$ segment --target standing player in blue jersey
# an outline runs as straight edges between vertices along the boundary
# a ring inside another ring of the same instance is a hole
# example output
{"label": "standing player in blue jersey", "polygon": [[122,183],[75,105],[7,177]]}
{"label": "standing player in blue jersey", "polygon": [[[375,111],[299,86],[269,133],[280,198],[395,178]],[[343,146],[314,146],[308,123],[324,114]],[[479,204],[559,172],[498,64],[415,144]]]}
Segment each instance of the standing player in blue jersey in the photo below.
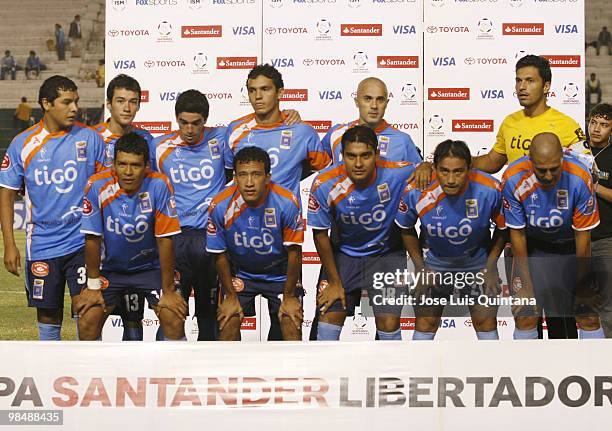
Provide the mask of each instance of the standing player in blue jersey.
{"label": "standing player in blue jersey", "polygon": [[227,142],[230,150],[226,165],[226,169],[232,169],[233,155],[246,146],[254,146],[264,149],[270,155],[272,179],[277,184],[289,190],[299,198],[300,194],[299,185],[302,175],[303,162],[307,161],[312,169],[319,170],[327,166],[331,160],[323,148],[317,133],[310,125],[303,123],[289,125],[285,123],[286,115],[280,111],[279,105],[284,89],[284,84],[281,73],[272,66],[266,64],[257,66],[249,72],[247,80],[247,88],[250,102],[255,112],[230,123],[227,132]]}
{"label": "standing player in blue jersey", "polygon": [[[207,251],[214,254],[224,298],[219,307],[218,318],[220,325],[220,340],[238,340],[241,323],[244,315],[254,315],[254,298],[260,294],[267,299],[270,315],[278,315],[284,340],[301,340],[301,329],[303,317],[302,302],[303,290],[297,287],[301,266],[301,246],[303,242],[303,222],[297,197],[289,191],[271,181],[270,156],[263,150],[256,147],[245,147],[234,156],[235,184],[216,196],[210,206],[207,233]],[[235,265],[236,271],[232,279],[230,261]]]}
{"label": "standing player in blue jersey", "polygon": [[[112,166],[114,155],[114,146],[117,140],[126,133],[133,132],[143,136],[148,143],[152,143],[153,137],[148,131],[135,127],[132,123],[140,107],[141,95],[141,87],[137,80],[125,74],[119,74],[109,82],[106,92],[106,106],[111,115],[108,120],[95,126],[106,144],[106,160],[105,165],[108,167]],[[135,341],[143,339],[142,319],[144,314],[144,297],[134,292],[128,292],[121,303],[115,308],[115,313],[122,317],[123,327],[123,341]],[[155,301],[154,297],[150,296],[148,300]]]}
{"label": "standing player in blue jersey", "polygon": [[540,307],[545,311],[549,338],[577,338],[576,323],[574,316],[574,305],[592,307],[597,306],[597,297],[593,295],[588,280],[591,240],[590,231],[600,223],[591,175],[581,163],[571,155],[564,155],[558,136],[547,132],[535,135],[529,149],[529,155],[510,164],[503,177],[503,202],[506,224],[510,229],[510,236],[513,252],[520,274],[522,285],[516,296],[523,298],[535,298],[539,307],[515,307],[515,339],[537,338],[537,323]]}
{"label": "standing player in blue jersey", "polygon": [[[500,185],[491,175],[470,168],[471,164],[471,155],[466,142],[447,140],[438,145],[434,153],[434,180],[422,193],[413,182],[407,186],[406,191],[401,200],[395,221],[402,229],[402,239],[415,267],[415,274],[420,277],[417,286],[416,300],[418,304],[422,294],[448,302],[456,288],[469,308],[477,339],[498,339],[496,314],[498,306],[480,305],[478,297],[485,294],[490,297],[498,296],[498,279],[497,262],[505,244],[505,237],[501,230],[506,228],[501,209],[502,201]],[[416,321],[413,340],[433,340],[445,305],[421,305],[415,305]],[[420,221],[421,231],[429,250],[424,260],[421,244],[414,227]],[[497,226],[492,240],[490,229],[491,221]]]}
{"label": "standing player in blue jersey", "polygon": [[[400,299],[405,289],[399,283],[384,287],[375,285],[380,279],[380,274],[402,271],[407,267],[407,259],[401,243],[400,232],[394,222],[401,194],[414,170],[414,166],[408,162],[391,162],[379,160],[377,135],[368,126],[354,126],[344,133],[341,142],[344,163],[324,170],[315,179],[312,186],[308,206],[308,223],[314,231],[314,242],[322,263],[322,270],[318,286],[317,309],[320,313],[317,340],[338,340],[347,315],[353,315],[355,307],[359,304],[362,290],[367,290],[374,310],[378,337],[382,340],[401,340],[400,317],[402,305],[394,305],[395,297]],[[339,243],[336,251],[327,233],[330,229],[334,230]]]}
{"label": "standing player in blue jersey", "polygon": [[0,221],[2,228],[4,244],[4,261],[6,270],[19,277],[21,270],[21,258],[13,236],[14,201],[20,188],[25,184],[25,197],[27,217],[26,232],[26,271],[25,284],[29,307],[36,307],[40,340],[59,340],[63,316],[64,292],[67,282],[73,302],[86,282],[83,248],[84,240],[79,231],[82,212],[81,207],[85,185],[89,177],[104,166],[104,143],[94,129],[76,122],[79,98],[76,83],[63,76],[55,75],[44,81],[39,91],[39,103],[44,113],[42,121],[16,136],[13,140],[3,159],[0,169]]}
{"label": "standing player in blue jersey", "polygon": [[95,126],[96,130],[100,133],[106,144],[106,166],[111,166],[113,161],[114,153],[114,145],[118,138],[129,132],[133,132],[143,136],[148,143],[152,143],[153,137],[148,131],[136,127],[132,124],[137,113],[139,111],[141,98],[141,87],[137,80],[125,74],[118,75],[109,82],[106,92],[106,106],[110,113],[110,116],[108,120]]}
{"label": "standing player in blue jersey", "polygon": [[226,183],[224,167],[224,160],[226,156],[225,127],[204,127],[209,114],[209,104],[205,95],[196,90],[189,90],[180,94],[175,105],[176,120],[179,126],[179,130],[157,138],[153,141],[154,153],[153,169],[163,173],[168,177],[175,190],[178,215],[182,232],[174,237],[174,244],[179,286],[187,302],[193,288],[195,300],[195,314],[198,324],[198,341],[215,340],[217,275],[213,259],[206,251],[206,227],[208,219],[208,208],[212,200],[224,187]]}
{"label": "standing player in blue jersey", "polygon": [[420,154],[409,134],[402,132],[388,124],[384,119],[385,112],[389,101],[386,84],[380,79],[373,77],[368,77],[359,83],[354,101],[359,113],[359,118],[353,121],[334,125],[327,133],[322,140],[323,148],[332,159],[334,164],[342,163],[341,138],[345,131],[356,125],[365,125],[371,127],[375,132],[378,138],[379,159],[390,161],[408,161],[412,163],[420,163],[422,159]]}
{"label": "standing player in blue jersey", "polygon": [[[161,324],[166,339],[176,340],[185,339],[184,326],[187,305],[174,283],[174,255],[172,237],[180,231],[172,187],[165,175],[149,170],[149,146],[143,137],[135,133],[129,133],[116,140],[113,168],[92,176],[87,185],[83,202],[83,217],[81,231],[85,236],[85,257],[87,268],[87,288],[83,290],[76,305],[76,310],[79,314],[79,339],[84,340],[95,340],[100,338],[104,323],[111,311],[121,302],[126,291],[164,292],[157,306]],[[101,260],[101,249],[104,241],[104,258]]]}

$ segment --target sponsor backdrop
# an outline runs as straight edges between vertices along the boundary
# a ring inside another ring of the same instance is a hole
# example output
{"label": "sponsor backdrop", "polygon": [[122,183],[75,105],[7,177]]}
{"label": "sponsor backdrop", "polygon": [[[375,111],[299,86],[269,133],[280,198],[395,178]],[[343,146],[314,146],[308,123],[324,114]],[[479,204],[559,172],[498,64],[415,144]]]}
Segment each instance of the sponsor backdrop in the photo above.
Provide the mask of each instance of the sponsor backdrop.
{"label": "sponsor backdrop", "polygon": [[[290,344],[285,343],[243,344],[238,355],[234,343],[208,343],[203,346],[183,343],[148,343],[137,348],[127,343],[60,343],[44,342],[0,343],[4,358],[0,381],[0,425],[11,425],[7,429],[37,430],[42,425],[60,425],[63,430],[109,430],[122,423],[122,429],[182,429],[186,426],[201,428],[203,423],[214,429],[246,429],[287,430],[344,429],[356,430],[395,429],[401,422],[421,429],[462,431],[493,428],[500,431],[555,429],[599,430],[612,420],[612,377],[609,364],[612,348],[611,340],[552,340],[547,343],[501,341],[497,343],[461,342],[418,343],[366,342]],[[569,371],[558,358],[571,358],[573,368]]]}
{"label": "sponsor backdrop", "polygon": [[[193,87],[207,94],[211,107],[208,125],[222,125],[251,111],[245,87],[247,71],[260,62],[269,62],[283,73],[286,90],[282,107],[296,109],[322,136],[332,124],[358,118],[353,99],[358,81],[368,76],[378,76],[387,83],[390,100],[386,116],[388,122],[411,135],[416,145],[428,155],[443,138],[464,139],[475,152],[487,151],[495,141],[495,134],[505,115],[520,108],[513,91],[514,63],[524,53],[546,54],[554,64],[550,104],[580,121],[583,115],[583,0],[301,0],[107,0],[106,73],[109,79],[121,72],[137,77],[144,91],[137,122],[155,135],[176,129],[173,107],[180,92]],[[320,265],[310,233],[307,229],[303,261],[303,283],[306,290],[304,336],[307,340],[314,313],[315,289]],[[269,322],[265,300],[259,304],[259,317],[244,321],[242,340],[255,341],[266,339]],[[360,314],[347,320],[342,339],[372,339],[375,332],[374,319]],[[474,338],[471,322],[465,318],[450,318],[443,320],[438,338]],[[122,321],[113,316],[105,327],[104,340],[120,340]],[[145,322],[145,339],[153,340],[158,321],[148,309]],[[511,338],[511,319],[499,318],[501,338]],[[187,321],[187,337],[194,340],[197,330],[195,318]],[[414,319],[403,318],[404,338],[410,338]],[[312,177],[302,181],[302,201],[306,203]]]}

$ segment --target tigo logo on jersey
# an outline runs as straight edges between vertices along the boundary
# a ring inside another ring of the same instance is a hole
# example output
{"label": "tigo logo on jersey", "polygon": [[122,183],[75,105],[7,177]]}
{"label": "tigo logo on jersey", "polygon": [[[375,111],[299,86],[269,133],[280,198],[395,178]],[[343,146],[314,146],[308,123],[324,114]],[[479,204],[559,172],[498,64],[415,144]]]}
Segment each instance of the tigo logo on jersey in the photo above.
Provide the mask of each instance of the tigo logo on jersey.
{"label": "tigo logo on jersey", "polygon": [[416,27],[413,25],[395,25],[394,24],[393,29],[394,34],[405,35],[407,35],[416,34]]}
{"label": "tigo logo on jersey", "polygon": [[136,64],[134,60],[117,60],[112,62],[115,69],[125,70],[130,69],[134,69],[136,68]]}
{"label": "tigo logo on jersey", "polygon": [[89,216],[93,211],[93,206],[92,204],[86,196],[83,201],[83,215],[85,216]]}
{"label": "tigo logo on jersey", "polygon": [[467,218],[464,218],[460,221],[458,226],[448,226],[444,229],[441,222],[437,222],[435,224],[428,224],[425,226],[428,234],[431,237],[446,238],[452,245],[459,245],[467,242],[473,230],[471,225],[471,221]]}
{"label": "tigo logo on jersey", "polygon": [[181,26],[181,38],[203,38],[222,37],[222,25],[200,25],[198,26]]}
{"label": "tigo logo on jersey", "polygon": [[233,27],[232,28],[232,29],[234,36],[248,36],[255,35],[255,31],[254,26],[237,26]]}
{"label": "tigo logo on jersey", "polygon": [[454,57],[433,57],[432,60],[434,66],[442,67],[449,66],[456,66],[456,62]]}
{"label": "tigo logo on jersey", "polygon": [[470,88],[429,88],[428,93],[428,100],[470,100]]}
{"label": "tigo logo on jersey", "polygon": [[469,119],[467,120],[452,120],[452,131],[457,132],[494,132],[494,120],[490,120],[486,119],[482,120],[477,120]]}
{"label": "tigo logo on jersey", "polygon": [[171,122],[167,121],[148,121],[146,122],[134,122],[133,125],[142,129],[146,130],[152,134],[163,134],[171,132]]}
{"label": "tigo logo on jersey", "polygon": [[377,56],[377,68],[419,68],[419,56]]}
{"label": "tigo logo on jersey", "polygon": [[502,23],[502,35],[544,35],[544,23]]}
{"label": "tigo logo on jersey", "polygon": [[179,163],[177,167],[171,167],[169,172],[171,180],[175,183],[187,183],[192,185],[197,190],[204,190],[210,187],[210,183],[215,173],[211,160],[207,159],[201,159],[198,167],[189,167]]}
{"label": "tigo logo on jersey", "polygon": [[579,55],[541,55],[549,61],[551,67],[581,67],[581,60]]}
{"label": "tigo logo on jersey", "polygon": [[307,121],[303,121],[308,124],[314,128],[318,133],[327,133],[330,128],[331,128],[332,124],[333,123],[329,120],[305,120]]}
{"label": "tigo logo on jersey", "polygon": [[[386,218],[386,213],[383,204],[377,204],[372,208],[372,212],[365,212],[357,214],[351,210],[348,214],[346,213],[340,214],[341,221],[346,224],[359,226],[370,232],[376,231],[381,229]],[[384,200],[381,196],[380,201]],[[381,193],[379,189],[379,195]]]}
{"label": "tigo logo on jersey", "polygon": [[294,62],[293,58],[272,58],[274,59],[270,59],[270,62],[273,67],[278,68],[283,68],[294,67]]}
{"label": "tigo logo on jersey", "polygon": [[8,170],[11,166],[11,160],[9,155],[7,154],[5,154],[3,158],[2,163],[0,167],[0,170],[5,171],[3,170]]}
{"label": "tigo logo on jersey", "polygon": [[554,25],[555,33],[560,34],[577,34],[578,30],[577,25],[567,24],[561,24],[557,25]]}
{"label": "tigo logo on jersey", "polygon": [[261,255],[267,255],[272,253],[273,251],[274,238],[270,229],[266,228],[261,228],[261,235],[248,235],[248,232],[234,232],[233,239],[236,247],[252,248],[255,253]]}
{"label": "tigo logo on jersey", "polygon": [[139,242],[144,239],[144,235],[147,231],[149,227],[147,221],[147,216],[141,214],[135,217],[135,224],[129,223],[121,223],[120,219],[116,217],[114,218],[109,215],[106,219],[106,230],[120,236],[124,236],[128,242],[133,243]]}
{"label": "tigo logo on jersey", "polygon": [[34,175],[35,184],[39,186],[46,185],[53,185],[58,193],[63,194],[68,193],[73,190],[74,183],[78,177],[77,162],[69,160],[64,163],[64,167],[51,170],[45,165],[42,169],[35,168]]}
{"label": "tigo logo on jersey", "polygon": [[382,36],[383,31],[382,24],[341,24],[340,32],[341,36]]}
{"label": "tigo logo on jersey", "polygon": [[308,101],[308,89],[285,89],[281,97],[280,101],[286,101],[303,102]]}
{"label": "tigo logo on jersey", "polygon": [[504,94],[503,90],[499,89],[484,89],[480,90],[481,99],[504,99]]}
{"label": "tigo logo on jersey", "polygon": [[250,69],[254,68],[257,64],[257,57],[217,57],[216,66],[217,64],[217,69]]}
{"label": "tigo logo on jersey", "polygon": [[34,276],[40,277],[44,277],[48,275],[49,273],[49,266],[46,262],[36,261],[31,264],[31,271]]}

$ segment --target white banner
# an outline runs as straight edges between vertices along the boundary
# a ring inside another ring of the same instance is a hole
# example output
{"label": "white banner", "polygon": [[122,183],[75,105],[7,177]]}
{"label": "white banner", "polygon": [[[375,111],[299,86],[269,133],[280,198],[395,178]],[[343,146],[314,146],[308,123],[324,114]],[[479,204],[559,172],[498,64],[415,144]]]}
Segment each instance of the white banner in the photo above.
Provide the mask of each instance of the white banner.
{"label": "white banner", "polygon": [[498,431],[533,430],[538,428],[593,430],[605,429],[612,421],[612,340],[556,341],[546,342],[462,342],[277,343],[265,344],[209,343],[191,344],[176,342],[150,344],[102,343],[1,342],[0,347],[3,363],[0,379],[0,424],[13,426],[7,429],[40,429],[32,423],[61,425],[63,430],[108,430],[119,426],[123,429],[181,429],[185,427],[220,429],[310,430],[314,429],[367,430],[406,427],[431,430],[470,431],[476,429],[494,429]]}

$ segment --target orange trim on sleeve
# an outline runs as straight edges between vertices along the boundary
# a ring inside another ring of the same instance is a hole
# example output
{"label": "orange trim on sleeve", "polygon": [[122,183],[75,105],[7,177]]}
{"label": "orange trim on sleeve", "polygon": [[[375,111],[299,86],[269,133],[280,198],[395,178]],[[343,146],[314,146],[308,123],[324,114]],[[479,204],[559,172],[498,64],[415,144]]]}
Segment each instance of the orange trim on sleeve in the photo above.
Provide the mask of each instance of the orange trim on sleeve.
{"label": "orange trim on sleeve", "polygon": [[291,200],[298,209],[300,208],[299,202],[294,194],[289,191],[281,186],[275,183],[271,182],[270,185],[270,190],[274,193],[279,195],[289,200]]}
{"label": "orange trim on sleeve", "polygon": [[304,232],[301,230],[294,230],[289,227],[285,227],[283,230],[283,242],[285,243],[289,242],[302,244],[304,240]]}
{"label": "orange trim on sleeve", "polygon": [[324,151],[309,151],[307,156],[310,164],[315,170],[320,170],[328,166],[331,161],[331,159],[328,154]]}
{"label": "orange trim on sleeve", "polygon": [[180,231],[179,221],[177,217],[170,217],[158,210],[156,210],[155,213],[156,220],[155,221],[155,236],[162,236],[174,233]]}
{"label": "orange trim on sleeve", "polygon": [[[321,185],[330,180],[338,176],[346,174],[346,170],[344,164],[337,166],[322,174],[318,175],[312,185],[311,192],[316,191]],[[317,184],[316,181],[320,181]]]}

